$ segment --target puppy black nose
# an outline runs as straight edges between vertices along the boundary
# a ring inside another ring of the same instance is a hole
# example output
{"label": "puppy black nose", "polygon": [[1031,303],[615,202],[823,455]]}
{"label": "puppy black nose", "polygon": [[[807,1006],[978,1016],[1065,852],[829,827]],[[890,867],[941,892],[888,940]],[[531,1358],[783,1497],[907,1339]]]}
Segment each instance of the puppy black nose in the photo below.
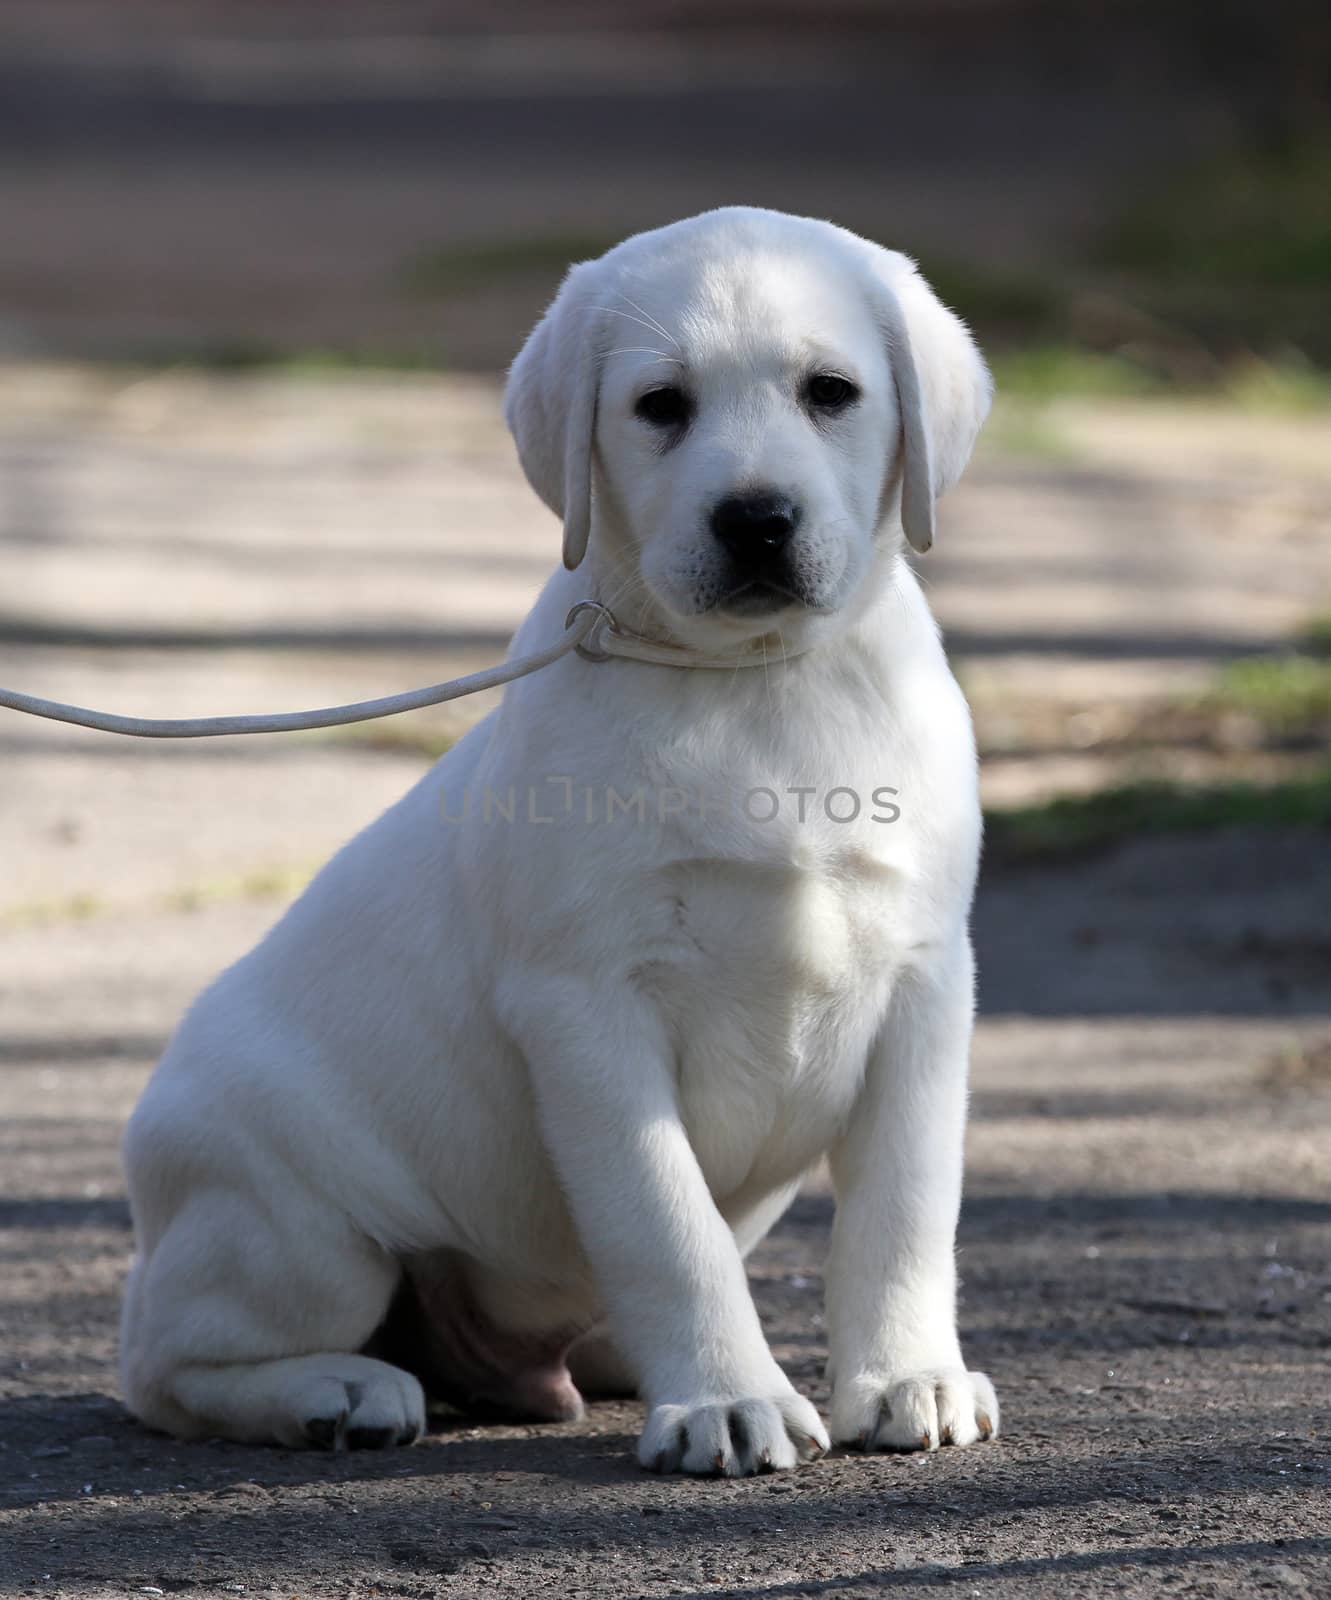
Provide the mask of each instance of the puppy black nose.
{"label": "puppy black nose", "polygon": [[710,519],[712,533],[734,557],[754,559],[778,554],[790,540],[799,525],[801,510],[789,498],[772,492],[728,495],[715,506]]}

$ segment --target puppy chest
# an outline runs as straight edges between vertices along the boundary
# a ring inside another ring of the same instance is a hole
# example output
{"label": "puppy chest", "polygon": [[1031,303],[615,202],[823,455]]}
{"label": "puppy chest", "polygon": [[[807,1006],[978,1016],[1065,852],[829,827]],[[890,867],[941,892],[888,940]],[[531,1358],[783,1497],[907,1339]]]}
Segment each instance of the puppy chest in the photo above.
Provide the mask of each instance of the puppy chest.
{"label": "puppy chest", "polygon": [[715,1194],[722,1195],[763,1176],[775,1184],[799,1173],[834,1139],[858,1090],[864,1061],[889,993],[896,943],[892,933],[892,894],[882,882],[860,882],[852,875],[720,865],[674,873],[668,908],[669,924],[638,968],[637,979],[661,1006],[676,1044],[681,1105],[696,1152]]}

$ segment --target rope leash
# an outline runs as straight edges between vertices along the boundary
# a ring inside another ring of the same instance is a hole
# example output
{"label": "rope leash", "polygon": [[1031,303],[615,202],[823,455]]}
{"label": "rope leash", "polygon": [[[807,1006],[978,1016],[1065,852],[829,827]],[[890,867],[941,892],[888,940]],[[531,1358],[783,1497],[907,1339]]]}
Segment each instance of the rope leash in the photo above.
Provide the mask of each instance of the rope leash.
{"label": "rope leash", "polygon": [[503,685],[546,668],[573,651],[589,661],[602,662],[615,657],[653,664],[727,670],[766,663],[766,656],[751,651],[727,657],[696,654],[684,648],[652,641],[623,629],[605,605],[587,599],[574,606],[566,619],[564,635],[551,647],[453,680],[374,700],[300,712],[173,719],[139,718],[66,704],[0,688],[0,707],[105,732],[144,738],[194,738],[309,730],[369,721],[454,700]]}

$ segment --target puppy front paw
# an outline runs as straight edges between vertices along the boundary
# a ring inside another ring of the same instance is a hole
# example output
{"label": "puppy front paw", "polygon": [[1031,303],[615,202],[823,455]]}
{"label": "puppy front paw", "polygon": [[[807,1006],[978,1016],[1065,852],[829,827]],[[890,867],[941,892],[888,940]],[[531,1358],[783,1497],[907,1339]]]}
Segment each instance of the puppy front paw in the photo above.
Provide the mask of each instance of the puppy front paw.
{"label": "puppy front paw", "polygon": [[833,1402],[832,1433],[838,1444],[870,1451],[930,1451],[946,1445],[965,1446],[996,1436],[999,1426],[999,1406],[993,1385],[985,1374],[956,1368],[926,1370],[885,1379],[867,1374],[838,1389]]}
{"label": "puppy front paw", "polygon": [[829,1449],[828,1435],[813,1405],[794,1391],[772,1397],[746,1397],[696,1405],[662,1404],[652,1408],[638,1450],[640,1465],[655,1472],[683,1472],[712,1476],[743,1476],[793,1468],[798,1461],[816,1459]]}

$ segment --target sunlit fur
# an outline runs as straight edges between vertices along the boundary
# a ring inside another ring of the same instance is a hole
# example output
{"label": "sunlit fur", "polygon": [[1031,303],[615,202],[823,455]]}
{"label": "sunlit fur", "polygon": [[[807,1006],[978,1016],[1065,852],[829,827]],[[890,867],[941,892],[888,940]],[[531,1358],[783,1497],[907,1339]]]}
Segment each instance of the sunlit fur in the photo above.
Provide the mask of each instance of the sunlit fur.
{"label": "sunlit fur", "polygon": [[[734,208],[643,235],[574,270],[513,368],[507,411],[532,486],[565,521],[566,558],[515,639],[521,653],[555,640],[573,603],[595,596],[644,634],[713,651],[747,646],[768,663],[731,672],[569,658],[523,682],[403,799],[336,856],[265,940],[207,990],[184,1019],[132,1120],[125,1146],[138,1246],[122,1331],[125,1394],[141,1417],[172,1432],[325,1443],[318,1419],[408,1438],[422,1421],[417,1380],[359,1352],[383,1317],[404,1256],[457,1251],[478,1304],[502,1330],[603,1329],[649,1405],[639,1458],[655,1468],[735,1473],[790,1465],[828,1443],[821,1421],[769,1354],[745,1280],[742,1256],[781,1213],[803,1175],[827,1156],[838,1194],[825,1306],[834,1374],[831,1437],[873,1448],[967,1445],[998,1426],[989,1380],[965,1369],[955,1331],[953,1241],[959,1201],[973,983],[967,924],[981,830],[970,718],[903,550],[902,501],[918,548],[932,537],[934,499],[961,473],[989,402],[988,376],[967,334],[902,258],[823,223]],[[805,507],[795,555],[808,604],[744,620],[722,614],[708,511],[720,495],[759,483]],[[686,431],[666,440],[633,412],[644,385],[684,379],[697,405]],[[816,419],[800,401],[800,379],[815,366],[853,378],[862,396],[846,414]],[[898,819],[873,801],[890,787]]]}

